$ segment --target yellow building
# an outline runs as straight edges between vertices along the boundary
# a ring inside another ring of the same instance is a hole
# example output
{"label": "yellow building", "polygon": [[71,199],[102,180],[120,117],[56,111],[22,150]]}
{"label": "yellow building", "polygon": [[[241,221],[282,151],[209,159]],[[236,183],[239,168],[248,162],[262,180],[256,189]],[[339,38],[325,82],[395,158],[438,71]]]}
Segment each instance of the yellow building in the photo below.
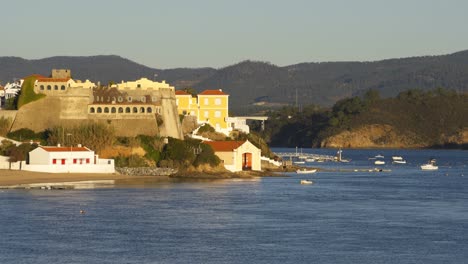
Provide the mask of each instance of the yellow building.
{"label": "yellow building", "polygon": [[179,114],[196,116],[198,123],[208,123],[218,131],[228,134],[232,129],[227,122],[229,103],[228,99],[229,95],[220,90],[205,90],[197,95],[197,98],[191,97],[193,96],[183,91],[176,91],[176,95]]}
{"label": "yellow building", "polygon": [[198,107],[197,98],[192,95],[191,94],[181,90],[179,90],[175,92],[176,98],[176,102],[178,109],[178,114],[181,115],[189,115],[198,117],[198,113],[199,111]]}

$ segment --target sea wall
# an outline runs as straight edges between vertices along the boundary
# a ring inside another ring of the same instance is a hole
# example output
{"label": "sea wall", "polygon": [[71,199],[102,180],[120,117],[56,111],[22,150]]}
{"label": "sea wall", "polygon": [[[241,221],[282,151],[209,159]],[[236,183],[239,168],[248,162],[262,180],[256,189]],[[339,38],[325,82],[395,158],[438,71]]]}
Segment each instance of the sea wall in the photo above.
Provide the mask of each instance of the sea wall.
{"label": "sea wall", "polygon": [[135,167],[137,168],[129,167],[116,167],[116,171],[123,175],[140,176],[169,176],[174,174],[178,172],[176,169],[169,168],[147,167]]}

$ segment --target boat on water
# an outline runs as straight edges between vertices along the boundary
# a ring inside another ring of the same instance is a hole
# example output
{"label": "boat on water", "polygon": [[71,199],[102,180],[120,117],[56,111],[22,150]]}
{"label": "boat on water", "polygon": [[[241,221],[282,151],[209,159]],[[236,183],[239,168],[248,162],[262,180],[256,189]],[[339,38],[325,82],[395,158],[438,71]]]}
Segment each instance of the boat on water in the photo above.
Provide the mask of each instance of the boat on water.
{"label": "boat on water", "polygon": [[377,160],[373,163],[376,165],[385,165],[385,161],[381,160]]}
{"label": "boat on water", "polygon": [[294,161],[296,162],[292,162],[295,164],[305,164],[305,161]]}
{"label": "boat on water", "polygon": [[403,159],[403,157],[399,156],[392,156],[392,160],[395,161],[402,161]]}
{"label": "boat on water", "polygon": [[398,164],[406,164],[406,161],[404,160],[393,160],[393,163]]}
{"label": "boat on water", "polygon": [[436,161],[435,159],[431,159],[427,164],[424,164],[420,166],[422,170],[438,170],[438,165],[437,167],[435,163]]}
{"label": "boat on water", "polygon": [[296,173],[301,174],[312,174],[317,172],[317,169],[298,169],[296,172]]}
{"label": "boat on water", "polygon": [[306,158],[305,161],[308,162],[315,162],[315,159],[313,158]]}
{"label": "boat on water", "polygon": [[376,158],[382,158],[383,160],[384,156],[379,154],[374,157]]}
{"label": "boat on water", "polygon": [[304,179],[300,181],[300,184],[307,185],[313,184],[313,181],[309,180],[304,180]]}

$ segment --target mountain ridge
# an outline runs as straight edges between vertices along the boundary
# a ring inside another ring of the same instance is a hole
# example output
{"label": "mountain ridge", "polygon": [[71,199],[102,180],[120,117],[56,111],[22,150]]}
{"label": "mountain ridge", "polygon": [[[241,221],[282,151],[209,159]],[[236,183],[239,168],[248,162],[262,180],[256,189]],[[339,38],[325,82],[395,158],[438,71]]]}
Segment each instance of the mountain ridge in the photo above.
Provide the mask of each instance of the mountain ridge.
{"label": "mountain ridge", "polygon": [[29,60],[13,56],[0,57],[0,83],[4,84],[9,81],[36,73],[48,76],[52,68],[70,68],[73,78],[86,79],[103,84],[125,80],[133,80],[143,77],[160,81],[165,80],[178,89],[191,87],[198,91],[206,89],[222,89],[228,93],[234,109],[246,109],[261,101],[267,106],[275,104],[291,104],[304,105],[313,104],[328,106],[343,98],[362,94],[369,89],[378,90],[382,96],[394,96],[403,91],[416,88],[426,90],[443,87],[462,92],[468,92],[468,49],[445,55],[419,56],[371,61],[351,61],[305,62],[283,66],[278,66],[269,62],[246,60],[218,69],[210,67],[162,69],[152,68],[117,55],[71,56],[56,56],[40,59]]}

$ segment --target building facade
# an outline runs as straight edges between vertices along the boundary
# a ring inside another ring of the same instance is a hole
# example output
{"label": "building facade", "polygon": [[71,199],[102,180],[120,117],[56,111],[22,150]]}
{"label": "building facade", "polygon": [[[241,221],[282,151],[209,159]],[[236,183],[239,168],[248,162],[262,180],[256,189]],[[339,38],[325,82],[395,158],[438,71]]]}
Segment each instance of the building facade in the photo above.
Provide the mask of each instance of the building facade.
{"label": "building facade", "polygon": [[246,170],[250,170],[261,171],[261,150],[247,140],[245,141],[208,141],[202,142],[211,146],[215,153],[222,161],[226,169],[232,172],[236,172]]}

